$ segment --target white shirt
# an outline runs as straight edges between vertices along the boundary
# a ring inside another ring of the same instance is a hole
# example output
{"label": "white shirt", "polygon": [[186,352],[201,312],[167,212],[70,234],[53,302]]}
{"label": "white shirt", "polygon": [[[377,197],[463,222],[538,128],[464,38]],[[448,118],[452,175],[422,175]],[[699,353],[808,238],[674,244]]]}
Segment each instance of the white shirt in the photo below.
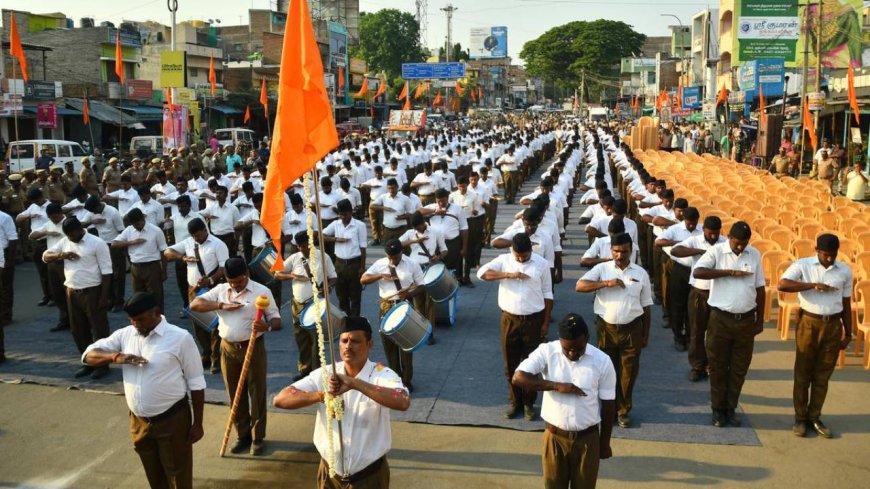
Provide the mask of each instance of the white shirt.
{"label": "white shirt", "polygon": [[397,217],[403,215],[408,215],[413,214],[415,210],[412,205],[411,201],[404,195],[398,192],[395,197],[387,193],[372,200],[372,204],[387,207],[394,211],[383,210],[383,225],[387,228],[394,229],[403,227],[407,225],[407,219],[398,219]]}
{"label": "white shirt", "polygon": [[[690,232],[686,227],[685,222],[681,222],[665,229],[658,238],[679,243],[693,236],[703,235],[703,231],[701,226],[696,226],[694,230]],[[671,254],[672,246],[666,246],[661,248],[674,262],[687,267],[692,267],[695,261],[690,257],[675,257]]]}
{"label": "white shirt", "polygon": [[81,358],[83,363],[89,352],[95,349],[137,355],[149,361],[143,366],[124,364],[122,368],[125,396],[130,412],[141,417],[153,417],[163,413],[184,397],[188,391],[203,391],[206,387],[199,351],[191,335],[185,329],[169,324],[163,316],[161,322],[145,337],[141,336],[135,328],[131,325],[116,331],[106,338],[101,339],[87,347]]}
{"label": "white shirt", "polygon": [[334,206],[343,198],[339,192],[333,190],[328,194],[322,191],[319,192],[319,196],[321,217],[322,220],[330,220],[335,219],[339,216],[334,208]]}
{"label": "white shirt", "polygon": [[501,171],[506,172],[512,172],[518,170],[516,157],[510,154],[506,153],[495,161],[495,166],[499,167]]}
{"label": "white shirt", "polygon": [[230,203],[226,201],[222,207],[215,201],[214,205],[200,212],[201,216],[208,219],[211,231],[211,233],[217,236],[222,236],[234,233],[234,224],[239,221],[240,217],[238,208]]}
{"label": "white shirt", "polygon": [[408,229],[399,239],[402,243],[415,240],[424,236],[428,238],[421,243],[415,243],[410,246],[411,253],[410,258],[422,266],[429,266],[430,258],[442,253],[446,252],[447,248],[443,235],[438,230],[434,229],[429,225],[422,234],[415,229]]}
{"label": "white shirt", "polygon": [[195,219],[201,219],[205,224],[205,221],[198,213],[191,210],[186,216],[182,216],[179,212],[171,215],[170,219],[174,235],[174,242],[177,244],[182,242],[190,237],[188,229],[188,224]]}
{"label": "white shirt", "polygon": [[352,218],[346,226],[340,219],[333,222],[323,230],[324,236],[329,236],[348,239],[350,241],[339,243],[335,242],[335,257],[346,261],[361,256],[361,249],[367,248],[367,230],[365,224],[358,220]]}
{"label": "white shirt", "polygon": [[[422,203],[420,199],[416,194],[412,193],[408,194],[410,195],[406,195],[411,202],[412,208],[415,211],[421,208],[422,208]],[[405,195],[404,192],[403,195]]]}
{"label": "white shirt", "polygon": [[151,199],[146,203],[140,200],[133,205],[132,208],[139,208],[143,213],[147,223],[157,226],[164,220],[164,209],[162,205],[158,203],[155,199]]}
{"label": "white shirt", "polygon": [[[356,390],[351,390],[342,395],[345,414],[341,421],[343,434],[345,438],[342,451],[342,441],[339,437],[338,421],[332,420],[333,451],[337,466],[336,470],[352,474],[360,471],[385,455],[391,447],[390,410],[372,400]],[[356,378],[384,389],[399,389],[407,393],[406,389],[398,375],[390,369],[368,360]],[[325,404],[319,403],[317,408],[316,423],[313,437],[315,446],[323,459],[329,460],[329,443],[326,426],[328,421]],[[321,368],[328,368],[328,373],[333,371],[328,367],[321,367],[311,372],[308,376],[293,384],[296,389],[308,392],[324,391]],[[340,373],[345,373],[344,362],[338,362],[335,369]],[[343,463],[341,460],[342,452],[344,456]]]}
{"label": "white shirt", "polygon": [[362,205],[362,201],[360,192],[356,188],[352,187],[347,192],[340,190],[339,192],[343,199],[347,199],[351,204],[354,209]]}
{"label": "white shirt", "polygon": [[160,228],[151,224],[146,222],[141,231],[131,225],[124,229],[113,241],[131,241],[144,238],[145,242],[127,247],[131,264],[143,264],[161,260],[162,253],[167,247],[164,234]]}
{"label": "white shirt", "polygon": [[822,315],[831,315],[843,312],[843,306],[842,299],[851,298],[853,275],[849,267],[841,262],[835,261],[831,267],[827,268],[821,265],[817,256],[795,260],[782,275],[783,279],[808,283],[822,283],[838,289],[830,292],[822,292],[814,289],[798,292],[798,298],[801,309],[813,314]]}
{"label": "white shirt", "polygon": [[[582,259],[591,258],[612,258],[611,243],[611,236],[605,236],[607,237],[597,238],[587,250],[583,254]],[[630,260],[633,264],[637,262],[638,250],[636,247],[632,247],[632,252]]]}
{"label": "white shirt", "polygon": [[126,191],[122,188],[108,194],[107,195],[118,199],[117,201],[118,209],[122,216],[125,216],[133,206],[136,203],[140,201],[137,190],[132,187]]}
{"label": "white shirt", "polygon": [[[391,274],[394,268],[400,284],[402,289],[406,289],[412,285],[423,286],[423,276],[421,267],[417,262],[402,254],[401,259],[396,267],[392,267],[388,257],[381,258],[373,263],[365,272],[366,275],[376,275]],[[393,280],[380,279],[377,283],[379,288],[379,297],[382,299],[397,299],[397,296],[393,297],[398,291]]]}
{"label": "white shirt", "polygon": [[112,264],[108,244],[99,238],[89,233],[84,233],[83,237],[77,244],[65,237],[44,253],[43,260],[46,253],[62,253],[71,252],[76,254],[80,257],[74,260],[68,259],[63,260],[65,277],[64,286],[71,289],[80,290],[101,285],[103,275],[112,275]]}
{"label": "white shirt", "polygon": [[[300,276],[309,278],[305,280],[291,280],[291,286],[294,300],[300,303],[307,303],[313,296],[313,291],[309,273],[306,270],[306,263],[310,263],[308,257],[303,255],[301,251],[291,255],[285,262],[285,266],[284,271]],[[309,269],[316,277],[317,283],[323,284],[323,267],[321,263],[321,257],[318,249],[314,249],[315,258],[314,265],[309,265]],[[330,279],[336,279],[337,275],[331,259],[326,255],[327,272],[326,276]]]}
{"label": "white shirt", "polygon": [[252,232],[251,239],[251,243],[253,247],[263,247],[267,241],[267,236],[266,232],[260,223],[260,212],[255,208],[240,218],[239,223],[246,224],[250,223]]}
{"label": "white shirt", "polygon": [[[702,250],[708,250],[716,244],[723,243],[727,241],[725,237],[720,235],[718,239],[715,243],[711,244],[706,240],[703,234],[693,236],[675,245],[681,247]],[[693,287],[702,290],[710,291],[711,280],[704,280],[695,278],[693,274],[690,274],[689,284]],[[696,266],[698,261],[702,255],[694,255],[691,257],[692,263],[692,272]]]}
{"label": "white shirt", "polygon": [[369,179],[362,184],[369,188],[369,193],[371,201],[375,201],[377,199],[381,196],[387,194],[387,179],[383,177],[379,179],[375,178]]}
{"label": "white shirt", "polygon": [[502,311],[516,315],[529,315],[543,311],[545,307],[545,300],[553,300],[551,276],[548,261],[533,252],[529,260],[523,263],[518,262],[510,252],[499,256],[478,269],[477,276],[482,280],[486,270],[492,270],[496,272],[509,273],[518,272],[523,273],[530,278],[524,279],[504,279],[499,281],[498,301],[499,307]]}
{"label": "white shirt", "polygon": [[448,191],[452,191],[457,186],[455,178],[452,173],[440,171],[433,172],[431,179],[432,184],[436,190],[440,189],[444,189]]}
{"label": "white shirt", "polygon": [[107,243],[111,243],[124,229],[123,221],[120,211],[106,204],[100,213],[89,213],[89,220],[100,219],[105,222],[94,223],[93,226],[97,231],[100,238]]}
{"label": "white shirt", "polygon": [[[247,284],[243,290],[239,292],[234,291],[228,283],[221,283],[200,296],[203,300],[224,303],[239,303],[245,306],[235,310],[216,310],[219,320],[218,331],[221,338],[230,342],[240,342],[249,340],[251,335],[253,321],[257,312],[255,302],[259,296],[266,296],[269,300],[269,304],[263,316],[263,320],[267,322],[275,318],[280,318],[279,309],[269,288],[249,279]],[[258,337],[264,333],[258,333]]]}
{"label": "white shirt", "polygon": [[[177,190],[175,186],[167,181],[166,184],[157,183],[150,188],[151,193],[158,199],[167,197],[168,196],[177,193]],[[163,204],[163,208],[167,208],[171,207],[171,204]]]}
{"label": "white shirt", "polygon": [[616,393],[616,375],[614,367],[608,355],[588,343],[584,353],[577,361],[571,361],[564,355],[559,340],[540,344],[516,369],[532,375],[541,374],[544,380],[562,383],[571,383],[582,389],[586,395],[562,394],[555,391],[544,391],[541,409],[541,416],[547,423],[567,431],[581,431],[600,423],[600,400],[614,400]]}
{"label": "white shirt", "polygon": [[41,228],[46,225],[49,220],[46,213],[46,209],[50,202],[46,200],[46,202],[41,206],[34,203],[17,216],[20,217],[29,218],[30,222],[30,229],[35,230]]}
{"label": "white shirt", "polygon": [[[597,230],[602,234],[606,236],[608,235],[608,227],[614,216],[606,216],[604,217],[592,220],[588,226]],[[625,232],[629,234],[632,240],[633,248],[638,248],[638,238],[637,225],[635,221],[626,217],[623,220]]]}
{"label": "white shirt", "polygon": [[729,242],[712,246],[696,263],[695,269],[704,268],[722,270],[739,270],[753,272],[747,277],[723,277],[712,280],[708,304],[712,307],[735,314],[746,313],[756,308],[756,288],[765,286],[765,282],[760,253],[750,244],[739,256],[732,251]]}
{"label": "white shirt", "polygon": [[[469,187],[464,195],[459,189],[450,194],[448,201],[460,207],[465,215],[466,219],[471,218],[481,217],[485,215],[485,211],[482,206],[481,198]],[[476,210],[476,214],[472,212]]]}
{"label": "white shirt", "polygon": [[[552,237],[543,233],[537,229],[535,233],[529,236],[532,243],[532,249],[534,253],[544,258],[547,262],[550,268],[555,267],[555,251],[553,248]],[[524,227],[512,225],[502,234],[494,239],[503,239],[510,242],[518,233],[525,233]]]}
{"label": "white shirt", "polygon": [[624,270],[619,268],[613,261],[598,264],[585,274],[580,280],[584,281],[599,282],[614,279],[620,279],[626,287],[607,287],[599,289],[595,292],[594,313],[610,324],[621,325],[628,324],[643,314],[643,308],[653,305],[649,276],[641,266],[631,263]]}
{"label": "white shirt", "polygon": [[[58,233],[58,235],[49,235],[45,237],[47,248],[51,248],[64,238],[62,227],[63,220],[62,220],[56,224],[49,219],[44,225],[39,228],[34,228],[32,232]],[[2,242],[5,248],[6,241],[5,237],[2,237]],[[1,252],[0,255],[4,255]]]}
{"label": "white shirt", "polygon": [[[198,245],[201,263],[207,276],[211,275],[214,271],[223,266],[229,256],[228,248],[224,242],[214,236],[209,234],[202,244],[198,244],[191,236],[170,247],[171,250],[184,256],[196,258],[196,248]],[[202,276],[199,271],[199,268],[196,262],[187,262],[187,278],[189,286],[193,286],[199,281]]]}
{"label": "white shirt", "polygon": [[318,230],[318,225],[316,215],[304,206],[302,212],[298,213],[291,208],[287,209],[282,222],[282,234],[289,237],[292,244],[295,244],[295,236],[298,232],[307,230],[307,216],[311,214],[312,220],[312,227],[315,231]]}
{"label": "white shirt", "polygon": [[417,187],[416,186],[418,195],[423,196],[430,195],[435,192],[436,188],[432,183],[432,175],[427,175],[424,173],[418,173],[412,181],[412,183],[421,183],[423,184]]}
{"label": "white shirt", "polygon": [[10,215],[0,210],[0,235],[2,235],[6,242],[2,245],[4,250],[8,246],[9,242],[18,240],[18,235],[15,223]]}
{"label": "white shirt", "polygon": [[86,220],[88,215],[88,211],[84,209],[84,203],[77,199],[73,199],[73,200],[67,203],[62,206],[62,210],[72,216],[77,218],[80,222]]}
{"label": "white shirt", "polygon": [[[448,203],[446,209],[447,215],[441,216],[432,214],[429,219],[431,226],[440,230],[447,241],[457,238],[461,231],[468,229],[466,216],[460,207],[455,204]],[[440,208],[437,202],[424,207],[426,208],[438,211]]]}

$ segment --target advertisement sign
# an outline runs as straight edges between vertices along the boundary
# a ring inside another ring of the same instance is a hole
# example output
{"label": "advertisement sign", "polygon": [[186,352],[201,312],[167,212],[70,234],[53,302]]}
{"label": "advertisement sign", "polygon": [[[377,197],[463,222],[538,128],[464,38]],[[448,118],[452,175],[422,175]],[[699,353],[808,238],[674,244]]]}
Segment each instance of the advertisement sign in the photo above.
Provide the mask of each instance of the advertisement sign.
{"label": "advertisement sign", "polygon": [[818,111],[823,109],[825,105],[825,92],[807,92],[807,102],[809,106],[809,110],[814,111]]}
{"label": "advertisement sign", "polygon": [[708,121],[714,120],[715,116],[716,106],[714,102],[710,101],[706,101],[703,103],[702,114],[704,119]]}
{"label": "advertisement sign", "polygon": [[741,65],[738,69],[738,83],[741,90],[747,91],[756,89],[756,64],[753,60],[752,62],[747,62]]}
{"label": "advertisement sign", "polygon": [[196,100],[196,92],[194,89],[184,88],[178,88],[176,91],[176,96],[173,102],[178,105],[184,106],[189,108]]}
{"label": "advertisement sign", "polygon": [[150,80],[137,80],[126,80],[126,91],[125,98],[136,100],[151,100],[153,93],[153,82]]}
{"label": "advertisement sign", "polygon": [[783,58],[788,62],[795,62],[798,41],[801,33],[801,20],[797,2],[790,0],[738,0],[735,4],[734,18],[736,50],[734,64],[742,64],[748,61],[772,57]]}
{"label": "advertisement sign", "polygon": [[784,86],[785,61],[781,58],[777,59],[763,59],[747,62],[740,66],[738,70],[738,76],[740,88],[745,94],[745,101],[752,102],[757,97],[758,87],[763,85],[763,92],[766,97],[778,97],[782,96]]}
{"label": "advertisement sign", "polygon": [[491,26],[493,27],[476,28],[472,28],[470,32],[470,55],[472,59],[480,59],[503,58],[507,57],[508,52],[507,45],[507,26]]}
{"label": "advertisement sign", "polygon": [[57,98],[56,93],[55,81],[30,81],[24,85],[24,100],[29,101],[53,101]]}
{"label": "advertisement sign", "polygon": [[345,27],[341,24],[333,22],[328,22],[329,44],[329,55],[330,65],[326,71],[337,72],[338,66],[347,66],[347,41],[348,35]]}
{"label": "advertisement sign", "polygon": [[391,110],[389,118],[389,130],[416,130],[424,126],[425,126],[426,114],[426,110],[410,110],[406,111],[402,110]]}
{"label": "advertisement sign", "polygon": [[15,112],[19,112],[23,111],[23,102],[21,94],[13,94],[8,93],[4,94],[3,93],[2,106],[0,106],[0,112],[4,115],[11,115]]}
{"label": "advertisement sign", "polygon": [[465,75],[465,64],[460,62],[451,62],[447,63],[402,63],[402,77],[405,79],[449,79],[463,78]]}
{"label": "advertisement sign", "polygon": [[55,102],[42,102],[37,105],[37,120],[38,128],[45,129],[53,129],[57,128],[57,110]]}
{"label": "advertisement sign", "polygon": [[174,105],[173,110],[170,112],[168,105],[164,105],[163,126],[163,144],[164,152],[166,153],[172,148],[178,148],[185,145],[189,134],[188,119],[188,109],[179,105]]}
{"label": "advertisement sign", "polygon": [[[822,68],[847,68],[850,63],[855,67],[866,66],[870,65],[870,44],[864,36],[862,28],[862,20],[863,2],[859,0],[823,0],[822,17],[820,22],[822,26],[821,43],[822,58],[821,62]],[[813,30],[809,36],[803,36],[798,45],[794,66],[803,66],[804,42],[808,43],[809,57],[806,63],[810,66],[816,66],[816,46],[814,28],[819,22],[819,1],[811,1],[809,7],[801,6],[800,11],[803,15],[804,8],[808,8],[807,17]]]}
{"label": "advertisement sign", "polygon": [[691,86],[689,87],[683,87],[682,94],[682,105],[684,109],[697,109],[701,108],[701,86]]}
{"label": "advertisement sign", "polygon": [[160,83],[162,88],[177,88],[186,86],[186,55],[185,51],[171,51],[168,50],[160,52]]}
{"label": "advertisement sign", "polygon": [[366,73],[367,69],[367,65],[365,61],[361,59],[351,58],[350,61],[350,67],[349,69],[350,73],[358,74],[362,74]]}

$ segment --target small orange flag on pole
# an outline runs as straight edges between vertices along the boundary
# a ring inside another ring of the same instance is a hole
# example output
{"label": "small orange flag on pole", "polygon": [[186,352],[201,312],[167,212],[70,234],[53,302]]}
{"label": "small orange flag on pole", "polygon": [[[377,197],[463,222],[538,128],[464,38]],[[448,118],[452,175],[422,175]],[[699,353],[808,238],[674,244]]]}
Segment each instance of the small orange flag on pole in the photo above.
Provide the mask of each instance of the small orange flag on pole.
{"label": "small orange flag on pole", "polygon": [[89,125],[89,119],[90,121],[89,114],[88,100],[85,96],[83,103],[82,116],[83,114],[83,121],[84,125]]}
{"label": "small orange flag on pole", "polygon": [[421,82],[422,83],[418,84],[415,90],[414,97],[415,100],[419,99],[424,93],[425,89],[425,83]]}
{"label": "small orange flag on pole", "polygon": [[761,121],[765,120],[767,116],[766,111],[766,104],[763,92],[763,84],[759,83],[759,87],[758,91],[759,95],[759,120]]}
{"label": "small orange flag on pole", "polygon": [[[298,178],[315,167],[317,161],[338,145],[338,137],[325,83],[322,63],[306,0],[290,0],[285,28],[279,74],[277,112],[270,156],[264,190],[260,222],[271,238],[276,249],[281,249],[282,223],[285,212],[284,191]],[[279,254],[271,270],[282,270],[284,266],[282,258]]]}
{"label": "small orange flag on pole", "polygon": [[339,66],[338,70],[338,84],[339,92],[343,94],[345,84],[344,67]]}
{"label": "small orange flag on pole", "polygon": [[14,12],[10,12],[9,20],[10,20],[9,32],[10,48],[10,55],[17,59],[19,65],[22,71],[22,76],[26,84],[29,81],[27,61],[20,40],[14,15]]}
{"label": "small orange flag on pole", "polygon": [[368,78],[364,77],[363,82],[359,91],[355,94],[354,93],[354,98],[361,98],[365,96],[368,92],[369,91],[368,82]]}
{"label": "small orange flag on pole", "polygon": [[456,92],[459,97],[462,97],[464,94],[464,90],[458,80],[457,80],[454,87]]}
{"label": "small orange flag on pole", "polygon": [[442,101],[442,99],[440,91],[438,92],[437,92],[435,97],[432,102],[432,106],[435,107],[433,106],[441,105]]}
{"label": "small orange flag on pole", "polygon": [[374,98],[376,98],[384,94],[386,90],[386,81],[384,80],[380,80],[378,88],[374,96]]}
{"label": "small orange flag on pole", "polygon": [[251,117],[249,104],[247,107],[246,105],[246,111],[245,111],[243,123],[247,125],[249,122]]}
{"label": "small orange flag on pole", "polygon": [[120,42],[120,30],[116,30],[116,35],[115,58],[115,72],[119,79],[122,86],[125,82],[125,76],[123,60],[123,54]]}
{"label": "small orange flag on pole", "polygon": [[209,70],[208,79],[210,83],[211,92],[211,96],[214,97],[216,93],[216,76],[213,56],[210,56]]}
{"label": "small orange flag on pole", "polygon": [[848,99],[850,107],[853,112],[856,124],[860,125],[860,110],[857,99],[855,88],[854,69],[851,62],[848,67]]}
{"label": "small orange flag on pole", "polygon": [[407,111],[407,110],[411,110],[411,98],[406,96],[405,98],[405,102],[402,110]]}
{"label": "small orange flag on pole", "polygon": [[406,81],[397,99],[397,100],[401,100],[408,99],[409,83]]}
{"label": "small orange flag on pole", "polygon": [[803,122],[804,130],[808,131],[812,147],[813,147],[814,152],[817,148],[818,142],[816,132],[814,125],[812,116],[809,109],[809,95],[807,95],[807,99],[805,100],[803,112]]}
{"label": "small orange flag on pole", "polygon": [[261,88],[259,101],[264,108],[265,117],[268,119],[269,118],[268,101],[268,95],[267,91],[265,77],[261,81]]}

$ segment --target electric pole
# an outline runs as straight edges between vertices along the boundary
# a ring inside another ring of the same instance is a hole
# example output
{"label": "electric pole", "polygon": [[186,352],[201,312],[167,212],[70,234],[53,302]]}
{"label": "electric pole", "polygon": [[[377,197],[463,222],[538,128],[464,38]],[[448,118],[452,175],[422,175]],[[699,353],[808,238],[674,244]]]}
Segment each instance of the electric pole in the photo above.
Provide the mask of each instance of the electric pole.
{"label": "electric pole", "polygon": [[[446,13],[447,25],[447,45],[445,51],[445,59],[448,63],[450,60],[450,51],[452,47],[452,16],[454,11],[458,10],[458,8],[449,3],[446,7],[439,9]],[[445,113],[450,109],[450,88],[445,89]]]}
{"label": "electric pole", "polygon": [[585,97],[585,69],[582,69],[581,72],[580,96],[579,105],[579,115],[582,119],[583,110],[583,106]]}
{"label": "electric pole", "polygon": [[425,49],[427,48],[427,27],[428,23],[427,16],[428,4],[427,0],[415,0],[416,13],[415,17],[419,25],[419,38],[421,47]]}

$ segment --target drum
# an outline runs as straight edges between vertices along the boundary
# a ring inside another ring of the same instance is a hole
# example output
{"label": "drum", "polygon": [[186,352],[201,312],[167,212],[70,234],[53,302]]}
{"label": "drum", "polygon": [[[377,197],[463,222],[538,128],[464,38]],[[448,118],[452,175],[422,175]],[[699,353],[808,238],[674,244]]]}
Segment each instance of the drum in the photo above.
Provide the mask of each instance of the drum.
{"label": "drum", "polygon": [[439,326],[451,326],[455,325],[457,313],[458,293],[455,294],[445,301],[435,303],[435,324]]}
{"label": "drum", "polygon": [[[219,325],[219,318],[216,311],[212,311],[203,313],[192,311],[188,305],[185,310],[193,322],[195,326],[199,327],[209,332],[213,331]],[[204,287],[197,291],[197,296],[201,296],[210,289]]]}
{"label": "drum", "polygon": [[414,310],[410,302],[402,301],[395,304],[384,316],[380,324],[380,331],[398,346],[406,352],[413,352],[426,344],[432,333],[432,326],[427,319]]}
{"label": "drum", "polygon": [[[316,330],[316,312],[314,300],[310,300],[304,307],[300,314],[300,327],[307,330]],[[330,306],[329,310],[331,314],[330,321],[333,327],[333,331],[337,333],[341,327],[347,315],[334,303],[330,302]],[[322,310],[321,321],[325,321],[326,315],[326,306],[324,301],[321,297],[319,300]]]}
{"label": "drum", "polygon": [[423,277],[423,283],[429,294],[435,302],[442,302],[448,300],[455,294],[459,287],[459,283],[453,275],[446,267],[443,263],[435,263],[426,270]]}
{"label": "drum", "polygon": [[275,280],[272,274],[271,269],[277,259],[277,254],[272,244],[268,243],[262,250],[248,265],[251,278],[258,283],[269,286]]}

